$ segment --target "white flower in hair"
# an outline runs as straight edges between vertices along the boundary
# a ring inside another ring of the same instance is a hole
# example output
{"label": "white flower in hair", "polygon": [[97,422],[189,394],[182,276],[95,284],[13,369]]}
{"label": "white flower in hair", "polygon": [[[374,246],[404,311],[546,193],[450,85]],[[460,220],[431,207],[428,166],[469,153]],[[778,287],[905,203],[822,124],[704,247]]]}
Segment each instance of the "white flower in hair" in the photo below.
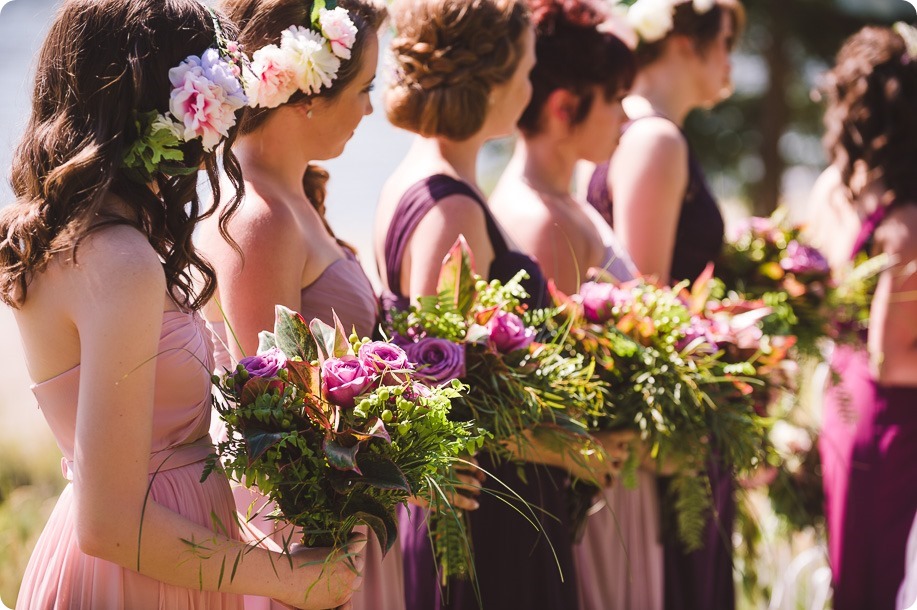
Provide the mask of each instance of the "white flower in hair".
{"label": "white flower in hair", "polygon": [[289,54],[276,45],[271,44],[261,48],[253,54],[250,69],[245,75],[245,81],[246,89],[249,95],[249,106],[254,107],[274,108],[286,102],[298,89],[296,70],[289,61]]}
{"label": "white flower in hair", "polygon": [[332,10],[323,9],[319,10],[319,22],[324,36],[330,42],[333,53],[341,59],[351,59],[351,47],[355,42],[358,30],[351,20],[347,11],[339,6]]}
{"label": "white flower in hair", "polygon": [[296,82],[299,89],[308,94],[318,93],[322,87],[330,87],[338,72],[340,65],[340,60],[332,51],[325,38],[312,30],[299,26],[291,26],[282,32],[281,41],[281,48],[287,56],[288,60],[296,75]]}
{"label": "white flower in hair", "polygon": [[219,144],[222,139],[228,135],[228,131],[236,122],[235,112],[245,104],[247,99],[238,80],[233,79],[234,83],[223,83],[229,86],[229,90],[223,88],[218,82],[223,82],[223,60],[206,56],[212,49],[208,49],[204,59],[191,55],[179,65],[169,70],[169,78],[173,88],[170,98],[170,112],[182,128],[181,140],[188,142],[199,137],[205,150],[209,151]]}
{"label": "white flower in hair", "polygon": [[658,41],[665,37],[674,26],[673,15],[674,7],[671,0],[639,0],[629,8],[627,15],[628,22],[642,40],[649,43]]}
{"label": "white flower in hair", "polygon": [[693,8],[695,12],[700,15],[706,14],[708,12],[716,5],[716,0],[693,0]]}

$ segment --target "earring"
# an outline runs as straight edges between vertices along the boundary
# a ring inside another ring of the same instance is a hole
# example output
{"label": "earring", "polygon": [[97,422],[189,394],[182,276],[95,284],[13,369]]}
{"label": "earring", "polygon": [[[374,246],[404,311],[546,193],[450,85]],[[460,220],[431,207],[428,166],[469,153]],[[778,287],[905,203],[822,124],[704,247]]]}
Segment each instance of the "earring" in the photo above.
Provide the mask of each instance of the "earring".
{"label": "earring", "polygon": [[313,118],[313,110],[311,109],[310,108],[307,112],[307,118],[309,119]]}

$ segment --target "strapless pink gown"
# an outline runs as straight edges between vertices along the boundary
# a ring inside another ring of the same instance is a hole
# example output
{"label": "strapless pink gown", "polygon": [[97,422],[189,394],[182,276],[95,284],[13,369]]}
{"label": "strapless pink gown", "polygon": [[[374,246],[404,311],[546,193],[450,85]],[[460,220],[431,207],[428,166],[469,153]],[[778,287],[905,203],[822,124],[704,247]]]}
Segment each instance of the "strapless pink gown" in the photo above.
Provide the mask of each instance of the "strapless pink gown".
{"label": "strapless pink gown", "polygon": [[[355,256],[347,251],[347,256],[334,262],[311,284],[301,291],[300,312],[307,322],[316,317],[331,325],[333,310],[338,316],[348,334],[353,327],[360,336],[372,336],[378,321],[379,309],[378,301],[371,284]],[[395,544],[384,558],[374,535],[369,531],[369,542],[366,546],[362,588],[351,598],[355,610],[405,610],[402,555],[400,545]],[[233,489],[237,509],[245,521],[246,537],[282,548],[285,542],[291,544],[299,541],[284,522],[267,518],[277,507],[256,491],[235,485]],[[216,362],[218,371],[231,367],[231,358],[226,348],[227,334],[224,322],[210,322],[211,327],[214,332]],[[284,610],[287,606],[269,599],[245,596],[245,610]],[[216,441],[225,438],[226,433],[221,420],[215,417],[211,432]],[[249,520],[245,517],[255,513]]]}
{"label": "strapless pink gown", "polygon": [[[149,466],[151,499],[202,526],[214,529],[214,515],[232,536],[238,537],[232,495],[227,479],[215,472],[204,483],[200,482],[205,459],[213,450],[208,431],[210,424],[210,373],[212,369],[212,342],[201,318],[195,313],[171,311],[164,314],[157,364],[153,419],[152,452]],[[31,557],[22,582],[16,608],[42,610],[53,608],[80,609],[242,609],[243,601],[240,596],[182,588],[160,582],[110,562],[83,554],[78,547],[75,535],[73,483],[64,489]],[[31,388],[64,456],[62,463],[64,473],[69,480],[80,465],[73,462],[77,402],[81,367],[76,367]],[[190,561],[186,569],[194,569]]]}

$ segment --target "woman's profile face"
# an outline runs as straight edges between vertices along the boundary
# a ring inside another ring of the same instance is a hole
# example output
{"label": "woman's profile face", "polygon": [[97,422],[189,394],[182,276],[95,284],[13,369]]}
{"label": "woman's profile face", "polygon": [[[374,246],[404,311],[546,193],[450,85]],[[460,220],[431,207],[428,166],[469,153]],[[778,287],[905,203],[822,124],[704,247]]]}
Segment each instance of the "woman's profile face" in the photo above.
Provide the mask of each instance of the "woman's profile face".
{"label": "woman's profile face", "polygon": [[735,42],[735,29],[734,18],[730,11],[724,10],[722,14],[719,34],[699,56],[700,61],[698,79],[699,96],[703,102],[703,106],[712,106],[731,95],[733,86],[731,76],[731,55]]}
{"label": "woman's profile face", "polygon": [[532,86],[529,76],[536,63],[535,46],[535,36],[533,28],[529,27],[522,33],[519,42],[522,52],[517,67],[509,80],[494,87],[491,92],[490,101],[490,107],[482,130],[486,130],[486,135],[490,138],[502,137],[513,133],[517,123],[529,102],[532,94]]}

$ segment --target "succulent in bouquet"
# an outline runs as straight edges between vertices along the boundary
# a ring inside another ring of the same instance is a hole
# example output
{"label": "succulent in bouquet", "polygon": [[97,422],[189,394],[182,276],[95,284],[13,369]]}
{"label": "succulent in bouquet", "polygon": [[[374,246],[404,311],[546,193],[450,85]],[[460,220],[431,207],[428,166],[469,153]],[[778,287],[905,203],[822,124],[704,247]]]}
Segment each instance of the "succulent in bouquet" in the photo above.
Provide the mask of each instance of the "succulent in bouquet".
{"label": "succulent in bouquet", "polygon": [[258,354],[241,360],[235,369],[214,376],[214,406],[227,427],[228,438],[219,444],[204,477],[221,464],[231,478],[253,487],[276,504],[277,511],[269,516],[293,525],[289,538],[310,546],[341,546],[357,524],[366,524],[375,533],[384,552],[394,544],[397,536],[396,507],[414,494],[435,503],[436,497],[448,492],[456,484],[450,470],[463,456],[478,449],[482,440],[472,425],[448,418],[452,402],[465,390],[458,382],[433,387],[422,380],[402,348],[390,343],[344,336],[339,320],[331,327],[316,319],[309,324],[293,310],[277,305],[273,332],[261,332]]}

